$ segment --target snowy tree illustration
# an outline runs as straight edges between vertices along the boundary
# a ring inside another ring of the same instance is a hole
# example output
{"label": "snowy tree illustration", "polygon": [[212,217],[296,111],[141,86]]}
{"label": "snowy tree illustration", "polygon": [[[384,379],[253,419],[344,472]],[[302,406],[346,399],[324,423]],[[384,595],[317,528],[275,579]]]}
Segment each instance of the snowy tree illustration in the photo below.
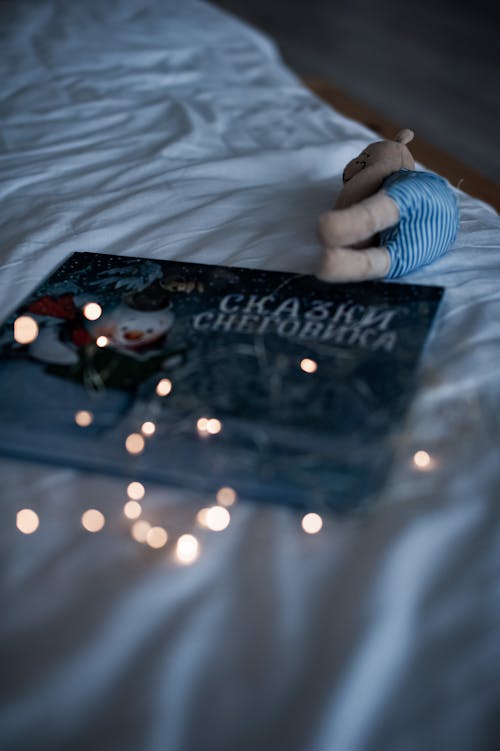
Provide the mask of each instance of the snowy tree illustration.
{"label": "snowy tree illustration", "polygon": [[130,292],[144,289],[163,277],[163,272],[161,266],[153,261],[147,260],[143,260],[140,264],[126,265],[99,272],[89,286],[109,289],[120,290],[124,292]]}

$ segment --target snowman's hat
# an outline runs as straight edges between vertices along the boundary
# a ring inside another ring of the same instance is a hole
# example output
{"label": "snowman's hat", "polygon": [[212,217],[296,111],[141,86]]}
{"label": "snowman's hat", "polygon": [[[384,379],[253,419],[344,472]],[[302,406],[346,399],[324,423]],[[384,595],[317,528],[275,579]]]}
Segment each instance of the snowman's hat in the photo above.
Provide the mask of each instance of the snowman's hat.
{"label": "snowman's hat", "polygon": [[166,309],[171,306],[171,297],[168,291],[163,288],[157,280],[156,282],[141,290],[125,294],[122,299],[127,306],[135,310],[146,312],[152,312]]}

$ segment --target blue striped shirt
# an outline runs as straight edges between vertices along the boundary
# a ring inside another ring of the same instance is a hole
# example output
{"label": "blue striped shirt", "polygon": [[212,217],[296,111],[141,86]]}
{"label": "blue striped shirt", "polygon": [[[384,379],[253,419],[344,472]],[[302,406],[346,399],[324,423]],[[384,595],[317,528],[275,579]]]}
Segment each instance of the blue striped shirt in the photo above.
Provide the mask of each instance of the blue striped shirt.
{"label": "blue striped shirt", "polygon": [[380,232],[380,245],[387,247],[391,260],[391,266],[386,278],[394,278],[404,275],[421,266],[432,262],[444,254],[454,242],[458,231],[459,219],[457,200],[454,193],[444,179],[432,173],[413,171],[403,169],[389,176],[382,185],[382,189],[394,200],[399,209],[400,219],[397,225]]}

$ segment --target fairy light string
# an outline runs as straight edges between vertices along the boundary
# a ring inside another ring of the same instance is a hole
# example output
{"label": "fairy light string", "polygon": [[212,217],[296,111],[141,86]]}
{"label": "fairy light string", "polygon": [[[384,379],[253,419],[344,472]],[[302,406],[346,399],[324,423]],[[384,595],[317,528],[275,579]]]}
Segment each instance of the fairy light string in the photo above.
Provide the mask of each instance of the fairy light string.
{"label": "fairy light string", "polygon": [[[224,441],[231,428],[231,418],[227,418],[203,398],[176,396],[176,390],[182,391],[182,379],[176,384],[176,367],[167,365],[150,378],[148,389],[139,389],[133,414],[134,424],[124,436],[123,446],[126,469],[132,475],[152,442],[165,435],[197,438],[207,444],[213,441]],[[194,562],[201,553],[200,540],[191,532],[197,528],[207,532],[222,532],[230,526],[237,497],[236,491],[229,485],[222,485],[215,493],[214,502],[197,510],[190,531],[177,536],[160,524],[155,524],[144,517],[145,487],[135,479],[127,486],[127,498],[122,507],[124,517],[130,524],[130,534],[134,540],[154,550],[170,545],[180,563]],[[233,362],[241,361],[243,371],[250,364],[268,386],[269,412],[278,414],[283,405],[283,393],[287,375],[295,371],[312,387],[322,368],[321,357],[329,350],[320,342],[308,342],[302,358],[287,351],[276,353],[263,337],[248,335],[246,342],[238,342],[232,350]],[[295,452],[291,462],[288,457],[274,457],[270,440],[263,429],[258,426],[249,430],[248,439],[240,454],[244,461],[257,466],[274,463],[279,469],[285,463],[292,480],[296,479],[306,493],[317,491],[317,485],[314,480],[314,453],[304,448]],[[106,396],[111,369],[106,359],[101,366],[97,357],[100,350],[112,352],[114,344],[109,334],[101,333],[87,344],[82,365],[82,383],[89,397]],[[203,375],[213,367],[222,367],[227,357],[227,348],[216,346],[209,348],[201,347],[193,352],[182,368],[183,378]],[[40,335],[40,324],[34,316],[28,313],[15,317],[12,336],[17,344],[28,348]],[[327,506],[328,499],[327,494],[315,498],[316,510],[300,516],[300,527],[306,535],[317,535],[323,528],[322,506]],[[98,427],[100,416],[99,405],[97,401],[95,407],[76,409],[71,419],[76,427],[86,432]],[[106,307],[101,300],[88,300],[81,307],[80,314],[90,327],[106,318]],[[33,534],[40,528],[40,519],[34,509],[19,510],[16,517],[16,528],[25,535]],[[85,531],[95,534],[104,529],[108,521],[100,509],[88,509],[81,515],[81,525]],[[413,453],[411,462],[415,472],[424,474],[436,468],[436,458],[428,451],[421,448]],[[176,322],[182,330],[187,330],[192,315],[180,315]],[[285,279],[270,294],[276,296],[289,282]]]}

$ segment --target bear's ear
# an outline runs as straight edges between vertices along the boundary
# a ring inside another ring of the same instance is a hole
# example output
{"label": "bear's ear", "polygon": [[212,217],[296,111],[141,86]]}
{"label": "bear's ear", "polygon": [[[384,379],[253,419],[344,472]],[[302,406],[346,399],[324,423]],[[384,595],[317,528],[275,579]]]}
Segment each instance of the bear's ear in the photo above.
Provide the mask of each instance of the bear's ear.
{"label": "bear's ear", "polygon": [[409,143],[413,140],[414,136],[414,132],[409,129],[402,129],[395,135],[394,141],[405,145]]}

